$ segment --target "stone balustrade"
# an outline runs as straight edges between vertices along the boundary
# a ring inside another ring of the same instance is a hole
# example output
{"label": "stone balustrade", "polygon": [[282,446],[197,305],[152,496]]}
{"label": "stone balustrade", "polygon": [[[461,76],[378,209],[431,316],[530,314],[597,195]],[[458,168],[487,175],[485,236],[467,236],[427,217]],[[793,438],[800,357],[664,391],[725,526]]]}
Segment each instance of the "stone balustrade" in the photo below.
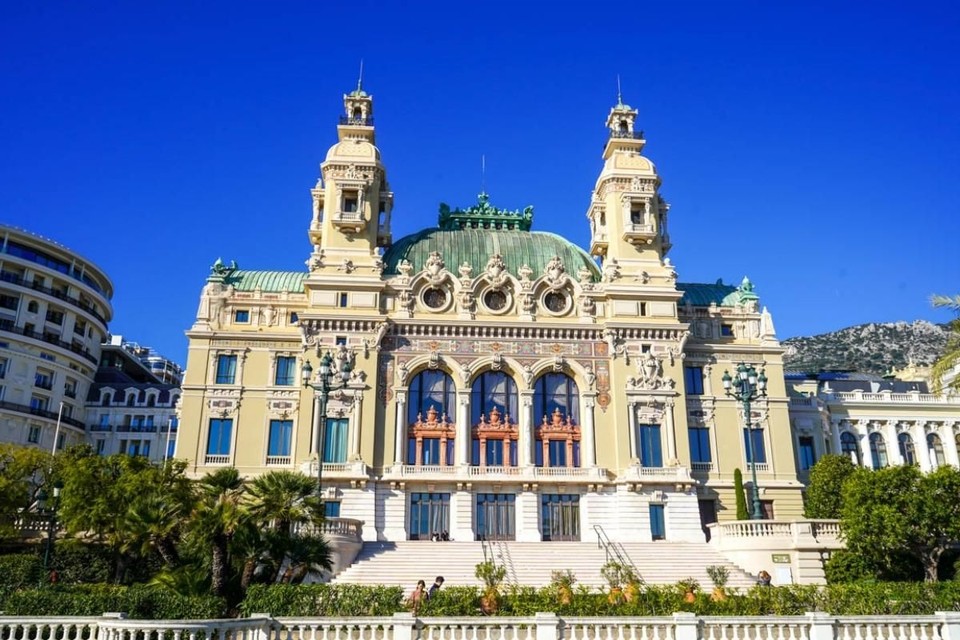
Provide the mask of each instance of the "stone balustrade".
{"label": "stone balustrade", "polygon": [[[508,478],[519,481],[535,481],[548,478],[552,481],[582,481],[586,480],[603,481],[608,479],[607,469],[600,467],[560,467],[482,466],[470,465],[466,466],[444,465],[411,465],[405,464],[392,466],[384,475],[384,479],[414,478],[424,480],[467,480]],[[669,477],[673,477],[672,469]]]}
{"label": "stone balustrade", "polygon": [[276,618],[261,614],[239,619],[150,621],[125,619],[121,614],[107,614],[99,618],[40,617],[34,618],[0,617],[0,637],[41,640],[158,640],[165,638],[176,640],[356,640],[716,640],[731,639],[776,640],[960,640],[960,612],[939,612],[923,616],[834,616],[823,613],[808,613],[802,616],[698,617],[691,613],[679,613],[662,617],[560,617],[552,613],[540,613],[530,617],[416,617],[406,612],[387,617],[351,618]]}
{"label": "stone balustrade", "polygon": [[960,395],[945,395],[923,394],[917,392],[901,393],[894,393],[889,391],[874,393],[859,391],[849,392],[835,392],[820,394],[824,401],[841,401],[845,403],[855,402],[870,403],[935,404],[960,405]]}

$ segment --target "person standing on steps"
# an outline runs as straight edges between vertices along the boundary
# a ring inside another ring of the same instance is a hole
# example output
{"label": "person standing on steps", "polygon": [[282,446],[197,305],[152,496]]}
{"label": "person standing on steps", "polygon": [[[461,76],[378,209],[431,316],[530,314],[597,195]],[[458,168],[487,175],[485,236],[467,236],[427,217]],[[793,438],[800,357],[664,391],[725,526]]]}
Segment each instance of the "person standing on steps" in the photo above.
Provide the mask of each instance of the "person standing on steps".
{"label": "person standing on steps", "polygon": [[435,594],[440,589],[444,582],[444,578],[441,576],[437,576],[434,583],[430,588],[428,592],[428,599],[432,598]]}
{"label": "person standing on steps", "polygon": [[417,615],[424,600],[425,600],[429,597],[426,591],[425,580],[418,580],[417,584],[408,601],[409,606],[415,616]]}

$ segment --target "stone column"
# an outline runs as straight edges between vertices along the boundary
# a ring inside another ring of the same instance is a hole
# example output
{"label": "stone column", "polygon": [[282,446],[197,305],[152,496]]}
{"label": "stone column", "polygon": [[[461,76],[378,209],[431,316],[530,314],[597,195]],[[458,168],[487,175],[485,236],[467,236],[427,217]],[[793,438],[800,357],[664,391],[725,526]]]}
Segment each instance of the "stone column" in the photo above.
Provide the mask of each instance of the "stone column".
{"label": "stone column", "polygon": [[595,392],[581,395],[580,411],[581,419],[581,467],[596,467],[595,429],[595,417],[594,410],[596,398]]}
{"label": "stone column", "polygon": [[945,456],[947,463],[955,467],[960,467],[960,454],[958,454],[957,443],[956,437],[954,431],[955,425],[952,429],[950,423],[944,423],[943,445],[945,452]]}
{"label": "stone column", "polygon": [[471,408],[470,404],[471,394],[469,390],[457,390],[457,400],[455,448],[455,464],[459,466],[470,464],[470,448],[471,430],[470,420]]}
{"label": "stone column", "polygon": [[350,447],[348,460],[360,460],[360,428],[362,420],[362,409],[363,391],[355,391],[354,395],[350,434]]}
{"label": "stone column", "polygon": [[677,445],[674,418],[674,407],[675,403],[674,399],[670,398],[665,400],[664,405],[664,426],[666,430],[667,440],[667,465],[673,465],[677,460]]}
{"label": "stone column", "polygon": [[890,465],[903,465],[903,459],[900,453],[899,444],[897,438],[898,434],[895,421],[887,421],[884,434],[887,441],[887,447],[888,461]]}
{"label": "stone column", "polygon": [[831,419],[831,441],[832,453],[838,455],[842,455],[840,436],[839,421],[835,419]]}
{"label": "stone column", "polygon": [[535,491],[524,490],[517,493],[515,507],[516,541],[537,542],[541,541],[541,536],[539,528],[539,513],[540,509],[539,496]]}
{"label": "stone column", "polygon": [[464,542],[473,541],[475,537],[473,527],[474,506],[472,493],[463,489],[458,486],[457,490],[452,492],[450,506],[450,535],[453,540]]}
{"label": "stone column", "polygon": [[854,424],[858,436],[863,464],[864,467],[874,469],[873,458],[870,445],[868,423],[862,420],[857,420]]}
{"label": "stone column", "polygon": [[925,425],[926,421],[916,421],[910,433],[914,439],[917,458],[921,471],[926,473],[933,469],[933,463],[927,443]]}
{"label": "stone column", "polygon": [[711,376],[712,378],[712,372],[713,366],[709,364],[703,367],[703,388],[705,396],[714,396]]}
{"label": "stone column", "polygon": [[395,391],[397,404],[396,409],[395,443],[394,465],[400,465],[404,464],[404,459],[406,415],[406,409],[407,389],[399,389]]}
{"label": "stone column", "polygon": [[628,466],[632,460],[639,457],[639,452],[637,449],[635,440],[636,438],[636,401],[632,400],[627,402],[628,414],[628,441],[629,445]]}
{"label": "stone column", "polygon": [[533,445],[535,441],[533,430],[534,423],[532,417],[533,395],[533,391],[524,391],[520,393],[519,404],[519,412],[520,414],[518,423],[519,435],[518,442],[519,456],[518,463],[521,468],[533,465]]}

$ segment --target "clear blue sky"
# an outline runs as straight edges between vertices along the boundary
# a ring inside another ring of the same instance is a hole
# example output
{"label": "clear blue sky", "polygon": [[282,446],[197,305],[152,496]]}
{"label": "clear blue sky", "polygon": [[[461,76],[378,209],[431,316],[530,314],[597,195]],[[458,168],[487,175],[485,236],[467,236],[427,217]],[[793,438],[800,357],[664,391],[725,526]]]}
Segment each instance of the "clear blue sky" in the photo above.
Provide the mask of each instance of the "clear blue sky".
{"label": "clear blue sky", "polygon": [[49,236],[87,256],[111,274],[116,288],[114,331],[181,361],[208,267],[219,255],[246,268],[301,269],[309,251],[310,192],[334,135],[343,93],[355,87],[359,59],[365,59],[364,87],[374,95],[379,145],[396,198],[394,238],[434,224],[439,201],[468,206],[480,188],[480,155],[487,157],[487,188],[498,207],[535,206],[534,228],[560,233],[584,246],[589,242],[585,211],[601,162],[605,118],[616,97],[616,75],[621,74],[624,100],[637,108],[671,208],[672,258],[682,281],[735,282],[748,273],[774,317],[780,338],[818,333],[862,322],[949,318],[928,307],[931,292],[960,293],[957,206],[960,190],[960,11],[955,2],[751,2],[515,3],[229,2],[198,3],[7,2],[0,25],[0,220]]}

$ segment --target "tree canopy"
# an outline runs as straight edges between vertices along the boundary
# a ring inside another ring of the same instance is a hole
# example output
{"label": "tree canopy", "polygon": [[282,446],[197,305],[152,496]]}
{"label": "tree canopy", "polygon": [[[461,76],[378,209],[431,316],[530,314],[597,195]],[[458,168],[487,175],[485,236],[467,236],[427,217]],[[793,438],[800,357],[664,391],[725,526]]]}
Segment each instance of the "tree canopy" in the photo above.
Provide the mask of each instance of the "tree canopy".
{"label": "tree canopy", "polygon": [[848,457],[839,455],[825,455],[811,468],[809,485],[806,493],[805,510],[805,517],[819,519],[841,519],[842,499],[842,490],[844,484],[857,468]]}

